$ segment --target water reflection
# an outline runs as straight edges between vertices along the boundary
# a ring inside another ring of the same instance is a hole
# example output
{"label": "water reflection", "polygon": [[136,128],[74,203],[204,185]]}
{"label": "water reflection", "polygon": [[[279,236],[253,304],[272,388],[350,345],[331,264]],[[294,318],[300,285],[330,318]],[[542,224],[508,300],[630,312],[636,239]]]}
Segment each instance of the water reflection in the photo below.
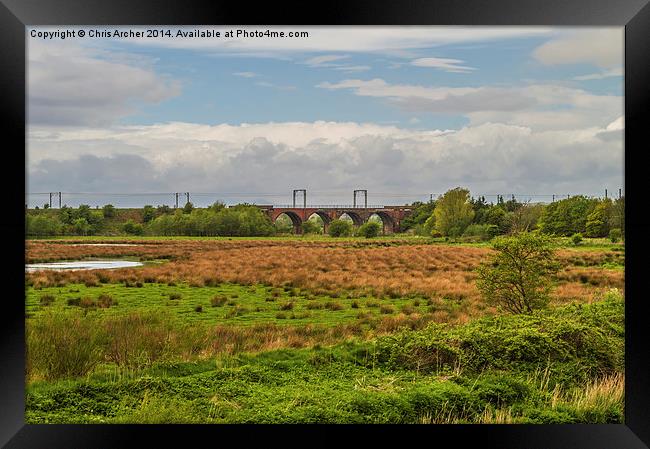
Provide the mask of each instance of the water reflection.
{"label": "water reflection", "polygon": [[44,263],[26,264],[25,267],[27,272],[32,272],[40,270],[80,270],[103,269],[129,268],[143,265],[143,262],[120,260],[85,260],[83,261],[74,261],[58,262]]}

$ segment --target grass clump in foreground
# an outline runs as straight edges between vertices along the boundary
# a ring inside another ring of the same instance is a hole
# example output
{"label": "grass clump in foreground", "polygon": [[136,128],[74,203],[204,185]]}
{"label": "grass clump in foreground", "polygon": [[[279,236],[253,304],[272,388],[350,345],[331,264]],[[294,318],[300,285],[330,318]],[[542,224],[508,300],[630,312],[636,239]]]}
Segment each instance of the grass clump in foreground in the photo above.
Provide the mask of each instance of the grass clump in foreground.
{"label": "grass clump in foreground", "polygon": [[[258,423],[456,423],[472,422],[555,423],[623,423],[624,302],[620,294],[613,290],[600,301],[587,305],[575,305],[529,315],[486,318],[455,327],[434,325],[415,331],[406,330],[366,342],[349,342],[330,347],[273,350],[255,354],[232,352],[209,358],[201,357],[203,339],[181,333],[187,354],[169,345],[170,339],[163,324],[140,326],[137,322],[121,325],[119,339],[104,341],[109,333],[94,333],[98,323],[45,314],[28,327],[29,369],[45,373],[50,366],[54,371],[69,364],[50,360],[49,344],[55,344],[72,358],[96,360],[94,369],[82,373],[88,366],[84,364],[61,381],[33,381],[27,386],[27,423],[153,422]],[[50,329],[54,324],[69,328],[72,322],[80,327],[89,348],[100,348],[99,352],[69,346],[70,340],[64,329]],[[115,368],[121,364],[114,357],[122,354],[149,360],[126,373]],[[237,343],[225,334],[213,341]],[[118,346],[125,340],[128,348]]]}

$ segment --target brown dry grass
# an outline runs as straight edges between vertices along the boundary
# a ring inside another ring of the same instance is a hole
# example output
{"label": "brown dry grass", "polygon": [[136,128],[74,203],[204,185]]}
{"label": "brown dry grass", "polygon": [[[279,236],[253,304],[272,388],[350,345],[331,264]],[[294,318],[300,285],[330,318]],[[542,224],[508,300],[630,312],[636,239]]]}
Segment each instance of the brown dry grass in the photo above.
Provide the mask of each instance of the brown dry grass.
{"label": "brown dry grass", "polygon": [[[486,309],[475,287],[475,268],[492,251],[488,248],[451,245],[435,245],[417,244],[389,246],[384,241],[378,244],[351,241],[241,240],[176,240],[152,242],[133,242],[139,246],[91,247],[30,240],[27,246],[27,260],[54,260],[90,257],[139,256],[143,259],[168,258],[169,262],[160,265],[104,271],[96,270],[63,272],[45,271],[27,274],[28,283],[35,286],[62,286],[71,282],[94,284],[101,282],[119,283],[128,282],[186,282],[194,286],[216,285],[225,282],[247,285],[262,284],[278,287],[293,287],[324,295],[353,298],[368,295],[387,297],[420,296],[434,300],[444,298],[464,304],[464,309]],[[554,295],[562,302],[578,298],[590,298],[598,288],[624,288],[624,271],[595,267],[618,256],[602,251],[583,251],[561,250],[558,254],[564,267],[558,276],[559,284]]]}

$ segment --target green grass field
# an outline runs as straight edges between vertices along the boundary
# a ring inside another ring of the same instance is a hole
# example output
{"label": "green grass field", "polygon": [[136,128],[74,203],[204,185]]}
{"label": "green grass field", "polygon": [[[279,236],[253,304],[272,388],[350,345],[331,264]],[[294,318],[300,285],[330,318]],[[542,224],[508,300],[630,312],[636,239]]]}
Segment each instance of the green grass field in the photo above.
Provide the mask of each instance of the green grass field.
{"label": "green grass field", "polygon": [[[193,285],[188,282],[133,281],[64,284],[59,286],[26,286],[27,354],[26,423],[623,423],[624,402],[624,294],[606,284],[593,286],[581,281],[564,281],[558,286],[594,292],[589,299],[562,301],[532,315],[498,315],[482,303],[451,295],[352,295],[344,288],[327,292],[288,285],[237,284]],[[598,255],[578,253],[568,268],[581,269],[584,263],[606,280],[623,269],[622,258],[612,251],[624,246],[586,239],[576,250],[589,249]],[[390,247],[423,243],[416,237],[376,239]],[[248,239],[253,240],[285,241],[289,252],[292,244],[306,237]],[[95,242],[132,240],[127,238],[75,238],[71,240]],[[205,240],[137,237],[138,241]],[[433,248],[451,244],[428,239]],[[406,268],[390,275],[410,276]],[[410,254],[410,245],[394,249]],[[330,237],[313,237],[314,241],[332,241]],[[360,242],[366,239],[353,238],[338,241]],[[460,243],[459,248],[484,244]],[[381,245],[374,245],[371,251],[383,251]],[[443,269],[432,276],[448,276]],[[573,245],[560,241],[568,250]]]}
{"label": "green grass field", "polygon": [[[604,301],[583,307],[569,307],[526,318],[516,317],[489,318],[453,329],[410,331],[365,342],[354,341],[329,347],[275,350],[254,354],[241,354],[191,362],[161,361],[139,370],[119,370],[110,365],[99,366],[92,374],[80,379],[33,383],[28,387],[26,422],[31,423],[309,423],[452,423],[475,422],[498,423],[620,423],[623,419],[623,384],[620,372],[622,365],[624,308],[620,296],[611,295]],[[437,354],[439,363],[432,363],[431,354]]]}
{"label": "green grass field", "polygon": [[[356,321],[360,315],[365,318],[371,316],[386,315],[406,310],[411,313],[423,313],[432,310],[426,299],[416,297],[410,298],[379,299],[370,296],[357,298],[338,298],[302,292],[298,289],[224,284],[217,287],[192,287],[186,284],[171,285],[151,283],[138,283],[128,287],[123,284],[101,284],[96,287],[87,287],[82,284],[69,284],[64,287],[49,287],[36,290],[32,287],[27,288],[26,309],[27,314],[37,317],[47,311],[81,310],[90,315],[123,315],[131,313],[167,313],[184,322],[202,322],[210,324],[246,325],[275,321],[279,324],[301,325],[310,324],[333,325]],[[97,299],[102,295],[109,295],[118,302],[107,308],[70,305],[70,301],[83,298]],[[450,299],[437,306],[451,310],[458,305],[456,301]],[[41,298],[49,296],[55,298],[45,306]]]}

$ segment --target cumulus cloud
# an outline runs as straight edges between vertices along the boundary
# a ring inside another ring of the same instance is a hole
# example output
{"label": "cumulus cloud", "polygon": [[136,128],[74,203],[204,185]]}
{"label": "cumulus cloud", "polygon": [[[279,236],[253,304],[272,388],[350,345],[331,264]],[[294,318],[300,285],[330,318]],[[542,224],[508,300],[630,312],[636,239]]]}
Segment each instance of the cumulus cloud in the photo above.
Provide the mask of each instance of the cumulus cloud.
{"label": "cumulus cloud", "polygon": [[[30,134],[29,191],[86,191],[90,189],[132,192],[155,189],[159,191],[230,192],[282,192],[304,187],[316,191],[336,190],[344,192],[340,198],[321,198],[320,201],[346,201],[349,191],[355,188],[367,188],[374,202],[395,203],[396,199],[380,195],[387,192],[420,195],[427,192],[442,192],[457,185],[467,186],[475,193],[599,193],[605,185],[615,188],[622,184],[622,139],[600,139],[607,127],[570,130],[536,131],[528,127],[491,123],[465,127],[456,131],[420,131],[370,124],[328,122],[297,122],[213,126],[182,123],[91,129],[84,132],[37,130]],[[51,158],[55,148],[66,149],[55,159]],[[319,201],[312,194],[309,201]]]}
{"label": "cumulus cloud", "polygon": [[610,68],[621,66],[623,62],[624,46],[624,27],[608,28],[577,30],[569,32],[564,35],[549,41],[536,48],[533,55],[536,59],[544,64],[576,64],[583,63],[592,64],[602,68]]}
{"label": "cumulus cloud", "polygon": [[155,104],[179,94],[180,86],[178,82],[160,76],[142,59],[137,59],[127,54],[120,54],[94,48],[84,47],[71,41],[53,42],[29,40],[27,81],[29,125],[86,125],[95,126],[110,123],[133,112],[137,104]]}

